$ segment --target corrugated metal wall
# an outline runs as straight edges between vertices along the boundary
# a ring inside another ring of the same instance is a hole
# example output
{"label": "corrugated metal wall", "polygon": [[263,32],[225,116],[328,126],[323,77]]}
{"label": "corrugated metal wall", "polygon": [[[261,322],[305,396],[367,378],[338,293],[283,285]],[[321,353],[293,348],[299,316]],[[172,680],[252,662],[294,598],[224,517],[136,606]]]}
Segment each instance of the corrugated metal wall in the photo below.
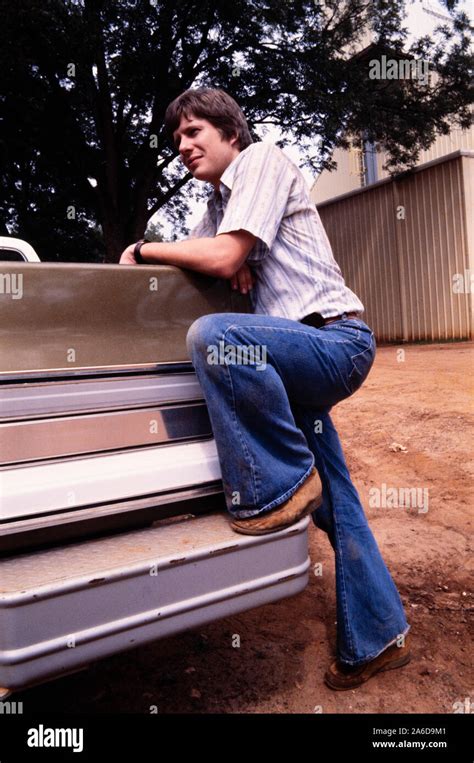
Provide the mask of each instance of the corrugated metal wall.
{"label": "corrugated metal wall", "polygon": [[365,318],[374,330],[379,341],[439,341],[474,338],[473,297],[470,285],[470,274],[474,272],[473,193],[474,151],[458,151],[450,156],[439,159],[393,180],[386,180],[318,205],[318,210],[347,283],[361,298],[366,308]]}

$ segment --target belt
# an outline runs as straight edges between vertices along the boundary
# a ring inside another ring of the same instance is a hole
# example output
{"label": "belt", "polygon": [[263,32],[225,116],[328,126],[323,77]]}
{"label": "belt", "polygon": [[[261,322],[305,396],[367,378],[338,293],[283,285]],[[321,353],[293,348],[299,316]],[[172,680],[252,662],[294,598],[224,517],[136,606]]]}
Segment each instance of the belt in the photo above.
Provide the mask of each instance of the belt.
{"label": "belt", "polygon": [[318,328],[320,328],[327,324],[340,320],[348,319],[353,318],[358,318],[358,313],[354,312],[344,313],[341,315],[333,316],[325,318],[318,313],[313,313],[306,316],[298,322]]}

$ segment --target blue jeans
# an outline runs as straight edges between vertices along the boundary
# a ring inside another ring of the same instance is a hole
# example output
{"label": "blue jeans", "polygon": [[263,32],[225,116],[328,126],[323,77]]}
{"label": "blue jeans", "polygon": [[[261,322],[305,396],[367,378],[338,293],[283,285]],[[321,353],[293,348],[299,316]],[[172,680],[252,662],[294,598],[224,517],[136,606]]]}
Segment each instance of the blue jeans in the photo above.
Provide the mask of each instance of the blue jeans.
{"label": "blue jeans", "polygon": [[369,327],[360,319],[342,319],[318,329],[289,319],[258,314],[225,313],[203,316],[194,322],[188,332],[187,347],[206,400],[219,457],[227,508],[234,517],[245,518],[263,513],[288,500],[316,466],[323,486],[323,503],[312,514],[315,525],[326,532],[336,554],[337,648],[339,660],[349,665],[357,665],[375,657],[409,630],[398,591],[383,560],[367,521],[357,492],[351,480],[338,436],[329,414],[331,407],[351,395],[361,386],[369,372],[375,358],[375,339]]}

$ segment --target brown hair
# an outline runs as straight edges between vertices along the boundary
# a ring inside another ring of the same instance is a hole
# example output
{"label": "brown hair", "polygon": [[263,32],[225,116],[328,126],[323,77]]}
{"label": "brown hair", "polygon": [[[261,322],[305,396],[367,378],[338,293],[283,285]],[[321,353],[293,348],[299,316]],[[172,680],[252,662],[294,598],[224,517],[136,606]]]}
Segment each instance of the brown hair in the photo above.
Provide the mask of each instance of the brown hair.
{"label": "brown hair", "polygon": [[238,138],[237,142],[240,152],[253,143],[244,114],[234,99],[224,91],[220,89],[202,87],[185,91],[169,104],[166,110],[164,121],[165,129],[172,141],[174,132],[179,126],[182,115],[189,119],[193,115],[198,118],[206,119],[218,130],[223,138],[229,140],[237,134]]}

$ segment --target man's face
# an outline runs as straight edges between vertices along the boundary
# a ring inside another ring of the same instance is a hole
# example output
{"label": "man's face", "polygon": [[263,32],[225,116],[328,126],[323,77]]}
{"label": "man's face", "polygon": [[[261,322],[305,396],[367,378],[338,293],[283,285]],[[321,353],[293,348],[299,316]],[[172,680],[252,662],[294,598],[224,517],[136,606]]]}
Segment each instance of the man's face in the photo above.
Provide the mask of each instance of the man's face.
{"label": "man's face", "polygon": [[237,137],[234,137],[229,141],[222,137],[218,130],[208,120],[189,114],[189,119],[183,114],[179,125],[173,134],[174,145],[179,149],[180,157],[183,162],[196,179],[211,182],[218,191],[220,178],[225,170],[238,154]]}

